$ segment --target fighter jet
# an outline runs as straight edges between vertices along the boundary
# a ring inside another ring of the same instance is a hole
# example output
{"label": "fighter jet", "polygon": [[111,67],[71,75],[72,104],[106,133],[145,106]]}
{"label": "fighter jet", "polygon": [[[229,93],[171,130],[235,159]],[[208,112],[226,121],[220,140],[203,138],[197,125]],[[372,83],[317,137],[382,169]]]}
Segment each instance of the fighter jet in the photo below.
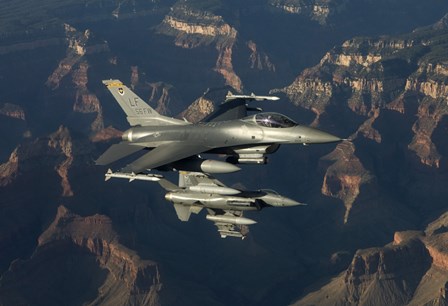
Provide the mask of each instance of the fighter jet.
{"label": "fighter jet", "polygon": [[132,174],[108,171],[105,176],[108,181],[111,177],[124,178],[131,180],[157,181],[167,192],[164,199],[173,203],[178,217],[181,221],[188,221],[192,212],[197,214],[205,207],[208,212],[206,219],[214,222],[218,229],[219,234],[223,238],[230,236],[244,239],[248,232],[247,226],[257,222],[243,216],[243,211],[258,211],[267,207],[287,207],[301,205],[306,205],[280,195],[272,190],[263,189],[254,191],[244,191],[240,189],[232,188],[228,187],[218,180],[207,174],[196,172],[179,171],[179,182],[178,186],[159,175],[153,174]]}
{"label": "fighter jet", "polygon": [[[121,142],[113,145],[95,161],[97,165],[107,165],[142,150],[149,151],[126,166],[121,171],[125,173],[141,173],[149,169],[166,170],[180,170],[211,173],[226,173],[241,170],[234,164],[263,164],[267,162],[266,154],[276,152],[281,144],[308,144],[340,142],[340,138],[314,128],[300,125],[284,115],[272,112],[260,112],[247,117],[249,111],[262,111],[256,108],[250,108],[245,102],[250,101],[276,100],[280,98],[272,96],[238,95],[229,94],[217,110],[201,122],[195,123],[164,116],[159,114],[119,80],[104,80],[103,82],[126,114],[131,128],[123,133]],[[203,153],[225,154],[227,158],[226,162],[217,160],[204,160],[198,156]]]}

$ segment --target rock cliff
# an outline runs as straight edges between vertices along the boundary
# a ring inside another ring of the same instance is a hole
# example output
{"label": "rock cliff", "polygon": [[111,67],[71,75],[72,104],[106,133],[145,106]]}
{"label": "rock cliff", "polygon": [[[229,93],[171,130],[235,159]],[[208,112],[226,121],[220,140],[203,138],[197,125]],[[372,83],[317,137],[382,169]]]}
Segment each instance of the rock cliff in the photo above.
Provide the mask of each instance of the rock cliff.
{"label": "rock cliff", "polygon": [[349,142],[343,142],[336,147],[335,151],[321,158],[321,162],[324,163],[330,162],[332,164],[328,167],[322,167],[327,169],[323,181],[321,191],[324,195],[337,198],[343,201],[346,209],[344,217],[344,223],[347,223],[349,219],[351,209],[361,190],[361,186],[374,182],[374,177],[365,169],[360,160],[355,153],[355,147],[353,143]]}
{"label": "rock cliff", "polygon": [[151,93],[149,99],[149,104],[156,105],[155,110],[161,114],[168,116],[172,116],[178,113],[180,108],[182,104],[181,99],[175,89],[172,85],[161,82],[154,83],[150,83],[149,86],[151,89]]}
{"label": "rock cliff", "polygon": [[[110,218],[100,215],[82,217],[71,212],[63,206],[59,206],[54,222],[49,227],[38,239],[38,246],[29,260],[14,262],[0,281],[1,299],[2,304],[21,303],[30,303],[40,296],[44,296],[48,302],[56,300],[62,301],[66,298],[63,294],[65,293],[64,286],[73,286],[78,280],[67,278],[61,279],[62,285],[60,292],[50,292],[41,282],[52,276],[44,270],[51,271],[51,265],[55,264],[69,275],[76,274],[75,269],[89,276],[89,270],[98,270],[106,272],[99,273],[102,277],[92,278],[80,277],[90,285],[99,287],[85,288],[83,284],[75,286],[86,291],[79,291],[80,298],[76,298],[87,305],[107,304],[112,305],[145,305],[152,306],[159,305],[159,292],[162,286],[157,264],[148,260],[143,260],[135,252],[118,243],[118,234],[113,230]],[[72,257],[71,262],[60,263],[58,256],[53,264],[51,260],[53,254],[63,252],[76,248],[78,259]],[[22,291],[18,296],[15,291],[18,285],[24,286],[29,284],[29,290]],[[41,273],[34,273],[30,268],[34,265],[40,265]],[[95,261],[84,260],[92,255]],[[25,277],[16,277],[21,273],[26,273]],[[87,293],[95,293],[92,297]]]}
{"label": "rock cliff", "polygon": [[[206,10],[200,10],[194,7],[179,2],[172,7],[171,11],[157,28],[157,33],[175,37],[174,45],[184,48],[195,48],[213,45],[217,52],[216,62],[214,70],[224,78],[225,84],[231,86],[236,92],[242,92],[244,86],[240,76],[236,73],[234,65],[236,56],[248,56],[245,63],[250,69],[267,70],[265,71],[275,72],[275,65],[271,62],[270,57],[257,46],[256,42],[249,40],[246,42],[240,37],[236,28],[225,21],[223,17]],[[247,49],[243,51],[237,46],[244,45]]]}
{"label": "rock cliff", "polygon": [[357,251],[348,269],[330,281],[320,289],[308,294],[293,305],[429,305],[443,305],[448,302],[446,295],[446,288],[448,281],[448,267],[447,262],[448,256],[446,224],[447,220],[447,213],[429,225],[425,232],[408,231],[395,233],[393,242],[384,247],[361,250]]}
{"label": "rock cliff", "polygon": [[195,48],[201,46],[213,44],[218,52],[218,56],[216,63],[215,71],[222,75],[227,85],[232,86],[236,91],[241,92],[243,86],[241,80],[235,73],[232,62],[232,50],[236,41],[238,33],[236,29],[224,21],[222,17],[207,11],[203,11],[192,8],[182,4],[178,4],[173,7],[171,12],[167,15],[159,26],[157,32],[163,34],[175,37],[175,45],[184,48]]}
{"label": "rock cliff", "polygon": [[50,89],[54,91],[59,88],[63,80],[67,75],[71,75],[72,82],[76,90],[73,107],[73,111],[83,113],[96,113],[97,115],[89,127],[93,133],[101,131],[104,127],[102,109],[99,101],[96,95],[90,92],[88,88],[88,70],[90,66],[89,62],[86,58],[86,55],[90,55],[98,53],[103,53],[108,52],[109,48],[106,42],[95,39],[94,35],[87,29],[83,32],[78,31],[77,29],[65,23],[66,42],[67,46],[65,58],[60,61],[58,66],[48,78],[46,84]]}
{"label": "rock cliff", "polygon": [[74,195],[69,182],[68,173],[69,169],[72,165],[74,156],[73,155],[72,143],[71,139],[70,134],[67,128],[61,126],[56,132],[49,137],[48,146],[53,149],[60,151],[65,158],[57,165],[55,169],[61,178],[62,194],[65,197]]}
{"label": "rock cliff", "polygon": [[18,105],[13,104],[9,103],[5,103],[0,109],[0,114],[3,115],[13,118],[14,118],[22,120],[26,120],[25,115],[23,108]]}
{"label": "rock cliff", "polygon": [[5,186],[12,182],[17,176],[18,174],[19,163],[18,148],[16,148],[11,154],[8,161],[2,164],[0,164],[0,186]]}
{"label": "rock cliff", "polygon": [[268,2],[271,6],[281,10],[287,13],[294,14],[303,15],[313,20],[317,20],[320,24],[325,25],[329,16],[335,13],[344,9],[349,0],[315,0],[311,1],[295,0],[292,1],[288,0],[269,0]]}
{"label": "rock cliff", "polygon": [[[61,179],[62,195],[65,196],[73,196],[68,176],[68,172],[74,160],[73,146],[69,130],[61,125],[57,131],[48,136],[48,138],[36,139],[16,148],[11,154],[8,161],[0,165],[1,170],[0,181],[1,186],[6,186],[13,182],[21,172],[22,163],[28,163],[30,160],[48,155],[53,156],[54,169]],[[27,165],[25,171],[29,171]]]}
{"label": "rock cliff", "polygon": [[[409,121],[411,131],[401,131],[404,140],[408,141],[402,149],[411,161],[417,160],[423,165],[435,168],[441,167],[442,156],[438,150],[444,150],[436,133],[442,126],[448,110],[446,95],[447,85],[446,58],[438,53],[446,46],[443,40],[435,38],[445,36],[445,30],[434,31],[425,28],[399,37],[382,37],[377,39],[359,38],[346,41],[340,47],[336,47],[325,55],[317,66],[304,70],[291,85],[284,88],[271,90],[271,93],[283,92],[295,105],[312,110],[315,114],[314,124],[338,124],[347,134],[351,134],[350,139],[368,138],[380,144],[383,140],[383,134],[389,132],[380,130],[383,124],[391,115],[391,111],[400,113],[404,121]],[[325,118],[323,123],[321,116],[329,110],[338,109],[340,117]],[[434,141],[439,141],[438,146]]]}

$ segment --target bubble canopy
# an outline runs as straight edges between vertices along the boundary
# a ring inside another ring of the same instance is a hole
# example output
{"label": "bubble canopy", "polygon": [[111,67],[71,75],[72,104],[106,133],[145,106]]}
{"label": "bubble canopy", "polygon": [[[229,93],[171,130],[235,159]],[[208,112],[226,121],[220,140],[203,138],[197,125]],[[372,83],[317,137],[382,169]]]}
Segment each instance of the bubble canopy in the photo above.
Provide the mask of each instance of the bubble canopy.
{"label": "bubble canopy", "polygon": [[256,123],[257,124],[261,126],[275,128],[288,128],[293,127],[298,125],[297,123],[288,117],[282,114],[270,112],[266,113],[261,113],[257,114],[252,117]]}

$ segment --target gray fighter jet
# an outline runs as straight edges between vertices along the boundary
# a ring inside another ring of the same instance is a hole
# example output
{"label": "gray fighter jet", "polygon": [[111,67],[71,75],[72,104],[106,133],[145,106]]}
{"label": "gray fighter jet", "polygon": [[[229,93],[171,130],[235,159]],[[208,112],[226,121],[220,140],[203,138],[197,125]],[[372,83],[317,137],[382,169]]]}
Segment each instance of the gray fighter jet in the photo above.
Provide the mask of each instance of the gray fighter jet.
{"label": "gray fighter jet", "polygon": [[159,175],[151,174],[136,174],[122,173],[118,172],[114,173],[109,170],[105,176],[107,181],[112,177],[129,179],[131,181],[135,180],[156,181],[167,191],[165,199],[173,203],[178,217],[181,221],[188,221],[192,212],[197,214],[205,207],[208,212],[206,219],[214,222],[222,238],[226,238],[227,236],[245,238],[248,232],[248,226],[257,222],[243,216],[243,211],[258,211],[267,207],[287,207],[301,205],[306,205],[280,195],[272,190],[267,190],[245,191],[238,189],[228,187],[218,180],[207,174],[195,172],[179,171],[179,187]]}
{"label": "gray fighter jet", "polygon": [[[249,108],[245,102],[252,100],[278,100],[279,98],[270,96],[242,95],[228,95],[225,102],[212,114],[199,123],[193,123],[160,115],[119,80],[105,80],[104,83],[127,115],[127,120],[132,127],[123,133],[122,142],[113,145],[96,161],[96,165],[106,165],[142,150],[150,150],[121,170],[126,173],[140,173],[146,170],[154,169],[163,170],[180,170],[213,173],[226,173],[240,170],[235,164],[253,163],[258,164],[267,163],[266,155],[277,151],[281,144],[310,144],[339,142],[340,138],[314,128],[300,125],[284,115],[272,112],[268,113],[260,112],[247,117],[247,112],[260,109]],[[228,157],[226,162],[215,160],[204,160],[198,156],[202,153],[211,153],[224,154]]]}

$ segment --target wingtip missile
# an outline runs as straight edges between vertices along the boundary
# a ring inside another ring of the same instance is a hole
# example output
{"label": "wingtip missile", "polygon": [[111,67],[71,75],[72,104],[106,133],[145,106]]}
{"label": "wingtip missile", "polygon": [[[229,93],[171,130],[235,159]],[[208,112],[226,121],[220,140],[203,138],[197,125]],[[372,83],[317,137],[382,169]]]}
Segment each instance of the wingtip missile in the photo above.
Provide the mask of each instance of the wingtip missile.
{"label": "wingtip missile", "polygon": [[225,102],[226,102],[237,99],[249,100],[262,101],[268,100],[272,101],[276,101],[280,99],[279,97],[275,96],[262,96],[256,95],[253,93],[250,95],[235,95],[229,92],[226,96]]}
{"label": "wingtip missile", "polygon": [[164,177],[162,175],[152,174],[140,174],[121,172],[115,172],[115,173],[110,169],[106,172],[105,177],[105,181],[107,181],[111,178],[119,178],[128,179],[130,183],[131,182],[135,180],[152,181],[158,181]]}

